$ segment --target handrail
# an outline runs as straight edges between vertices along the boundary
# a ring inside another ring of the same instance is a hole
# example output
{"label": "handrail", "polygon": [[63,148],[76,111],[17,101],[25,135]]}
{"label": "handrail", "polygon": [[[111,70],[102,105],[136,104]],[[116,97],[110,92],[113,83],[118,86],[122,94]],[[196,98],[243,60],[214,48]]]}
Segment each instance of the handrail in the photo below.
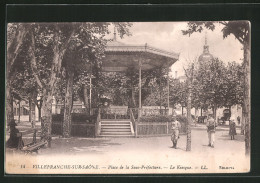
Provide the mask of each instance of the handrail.
{"label": "handrail", "polygon": [[101,112],[99,107],[98,109],[98,113],[96,123],[96,129],[95,127],[96,131],[95,136],[98,137],[96,136],[100,135],[101,125],[100,123],[101,119],[101,113],[100,115]]}
{"label": "handrail", "polygon": [[135,119],[133,113],[132,108],[129,108],[130,114],[130,119],[133,125],[134,131],[136,131],[135,123]]}

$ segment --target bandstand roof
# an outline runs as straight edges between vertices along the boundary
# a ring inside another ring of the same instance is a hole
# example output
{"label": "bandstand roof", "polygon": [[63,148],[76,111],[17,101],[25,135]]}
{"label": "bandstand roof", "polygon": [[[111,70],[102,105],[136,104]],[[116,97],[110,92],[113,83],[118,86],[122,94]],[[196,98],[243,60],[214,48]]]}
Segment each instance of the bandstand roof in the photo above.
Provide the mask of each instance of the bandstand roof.
{"label": "bandstand roof", "polygon": [[142,45],[130,45],[119,42],[114,39],[114,40],[108,43],[105,49],[105,57],[102,61],[102,71],[107,72],[124,72],[129,68],[139,70],[139,61],[141,61],[141,70],[147,70],[156,68],[165,67],[163,68],[169,67],[177,61],[179,57],[179,54],[172,52],[167,51],[150,46],[146,44]]}

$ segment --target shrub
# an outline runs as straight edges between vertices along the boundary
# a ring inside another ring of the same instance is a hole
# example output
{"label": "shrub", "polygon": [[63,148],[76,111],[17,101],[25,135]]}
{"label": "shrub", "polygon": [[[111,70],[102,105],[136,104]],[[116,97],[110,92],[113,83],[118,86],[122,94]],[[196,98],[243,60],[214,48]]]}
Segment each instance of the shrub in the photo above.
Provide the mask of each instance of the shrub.
{"label": "shrub", "polygon": [[72,123],[83,123],[87,122],[90,123],[94,122],[95,117],[93,115],[89,116],[88,114],[75,113],[73,114],[72,115]]}
{"label": "shrub", "polygon": [[[91,116],[87,114],[77,113],[72,113],[72,123],[95,123],[95,121],[97,117],[96,115],[91,115]],[[62,114],[53,114],[52,117],[52,121],[54,122],[58,122],[62,123],[64,119],[64,115]]]}
{"label": "shrub", "polygon": [[176,119],[181,123],[187,124],[188,120],[186,116],[178,115],[177,114]]}
{"label": "shrub", "polygon": [[63,121],[64,117],[63,114],[53,114],[52,117],[52,121],[55,122],[59,122]]}

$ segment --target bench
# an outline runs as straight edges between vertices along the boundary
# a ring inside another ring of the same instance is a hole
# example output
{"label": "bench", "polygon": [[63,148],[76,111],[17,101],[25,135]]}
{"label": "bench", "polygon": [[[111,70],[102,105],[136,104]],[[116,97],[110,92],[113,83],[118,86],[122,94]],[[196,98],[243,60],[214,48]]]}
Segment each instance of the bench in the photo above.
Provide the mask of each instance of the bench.
{"label": "bench", "polygon": [[[31,129],[24,132],[21,132],[17,133],[17,137],[19,138],[18,147],[19,150],[25,152],[27,154],[34,152],[38,153],[38,150],[42,147],[47,144],[47,141],[42,141],[42,140],[38,142],[36,141],[36,137],[37,129]],[[23,139],[22,139],[24,135],[28,135],[29,134],[33,134],[33,138],[32,142],[25,144],[24,145]]]}

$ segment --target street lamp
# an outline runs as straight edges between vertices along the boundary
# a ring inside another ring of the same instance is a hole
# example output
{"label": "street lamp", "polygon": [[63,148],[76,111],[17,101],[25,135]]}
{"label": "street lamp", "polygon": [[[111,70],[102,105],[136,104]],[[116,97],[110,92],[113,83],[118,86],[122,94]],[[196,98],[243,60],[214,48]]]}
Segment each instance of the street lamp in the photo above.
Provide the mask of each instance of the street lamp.
{"label": "street lamp", "polygon": [[95,78],[92,74],[91,72],[90,75],[89,73],[87,77],[89,80],[89,86],[90,84],[89,91],[89,113],[91,116],[92,112],[92,109],[91,111],[92,105],[92,79]]}
{"label": "street lamp", "polygon": [[43,96],[41,91],[39,91],[39,93],[37,95],[37,107],[39,112],[38,115],[38,121],[42,120],[41,119],[41,110],[43,99],[42,101]]}

